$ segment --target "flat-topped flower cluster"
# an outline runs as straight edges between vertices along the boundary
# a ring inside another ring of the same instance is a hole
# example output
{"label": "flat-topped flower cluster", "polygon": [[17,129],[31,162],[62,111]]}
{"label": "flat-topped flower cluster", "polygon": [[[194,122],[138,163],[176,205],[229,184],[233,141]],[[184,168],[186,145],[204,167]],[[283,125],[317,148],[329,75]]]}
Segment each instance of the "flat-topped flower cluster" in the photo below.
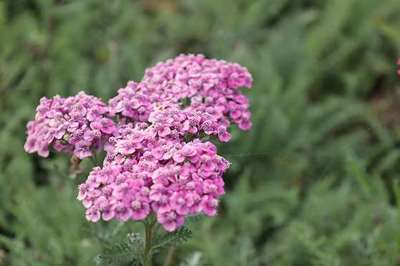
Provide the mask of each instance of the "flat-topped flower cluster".
{"label": "flat-topped flower cluster", "polygon": [[130,81],[107,105],[94,96],[89,96],[82,92],[75,96],[66,98],[57,96],[52,99],[42,98],[35,119],[27,124],[27,140],[25,146],[27,152],[36,152],[41,156],[47,157],[51,148],[56,151],[69,153],[81,159],[92,156],[96,151],[105,150],[107,155],[101,167],[95,167],[85,182],[79,186],[79,199],[86,209],[86,218],[90,221],[108,220],[115,219],[120,221],[143,220],[153,212],[166,231],[173,231],[183,225],[186,216],[201,214],[213,216],[217,213],[218,199],[224,192],[223,174],[229,167],[229,162],[217,154],[217,148],[212,142],[203,140],[203,136],[213,136],[221,142],[228,142],[232,136],[228,131],[231,123],[237,124],[240,129],[247,130],[251,128],[249,105],[248,99],[239,90],[243,87],[251,88],[252,78],[247,69],[237,64],[215,59],[207,59],[202,55],[181,55],[147,69],[141,82]]}
{"label": "flat-topped flower cluster", "polygon": [[24,147],[26,151],[30,153],[37,152],[40,156],[47,157],[49,154],[49,146],[60,152],[69,152],[82,159],[93,155],[93,150],[101,148],[111,135],[115,132],[117,128],[110,115],[106,104],[96,97],[87,95],[83,92],[79,92],[76,96],[65,98],[57,96],[52,99],[42,98],[39,105],[36,110],[35,120],[28,122],[27,127],[27,140]]}

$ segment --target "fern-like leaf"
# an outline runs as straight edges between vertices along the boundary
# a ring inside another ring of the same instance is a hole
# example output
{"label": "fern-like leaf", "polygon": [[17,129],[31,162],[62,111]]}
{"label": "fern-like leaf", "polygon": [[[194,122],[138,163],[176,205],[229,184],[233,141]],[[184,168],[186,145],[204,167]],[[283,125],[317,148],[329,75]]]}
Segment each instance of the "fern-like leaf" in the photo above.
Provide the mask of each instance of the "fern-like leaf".
{"label": "fern-like leaf", "polygon": [[122,241],[115,244],[109,244],[103,248],[103,252],[96,257],[96,265],[101,266],[106,266],[136,265],[140,265],[143,246],[143,238],[139,234],[135,233],[131,233],[127,235],[127,238]]}
{"label": "fern-like leaf", "polygon": [[185,227],[183,227],[173,232],[163,234],[156,238],[154,242],[154,246],[152,247],[152,251],[153,253],[158,251],[158,250],[167,246],[176,246],[181,244],[188,240],[192,235],[192,234],[191,230]]}

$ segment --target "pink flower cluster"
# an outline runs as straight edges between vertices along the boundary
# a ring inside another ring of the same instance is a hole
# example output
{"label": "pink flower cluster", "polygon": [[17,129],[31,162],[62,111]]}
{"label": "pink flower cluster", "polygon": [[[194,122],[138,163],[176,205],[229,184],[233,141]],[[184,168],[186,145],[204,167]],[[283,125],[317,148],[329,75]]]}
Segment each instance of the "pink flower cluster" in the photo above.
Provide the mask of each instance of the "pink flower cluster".
{"label": "pink flower cluster", "polygon": [[111,99],[110,98],[109,105],[111,114],[126,118],[130,121],[139,121],[143,122],[147,121],[149,116],[152,111],[152,104],[150,98],[146,94],[141,91],[137,89],[138,84],[133,81],[129,81],[126,87],[118,90],[118,95]]}
{"label": "pink flower cluster", "polygon": [[42,98],[37,109],[35,120],[28,122],[27,127],[27,139],[24,147],[26,151],[30,153],[37,152],[40,156],[47,157],[49,154],[49,148],[51,147],[60,152],[66,152],[71,153],[81,159],[92,156],[94,150],[100,149],[108,138],[118,129],[108,113],[108,107],[99,99],[93,96],[86,95],[84,92],[79,92],[76,96],[65,98],[57,96],[52,99]]}
{"label": "pink flower cluster", "polygon": [[155,129],[158,136],[163,137],[170,137],[177,138],[189,135],[198,136],[202,134],[213,136],[217,136],[221,142],[228,142],[232,135],[227,131],[228,123],[225,121],[220,121],[216,119],[216,117],[209,113],[195,110],[190,111],[186,109],[183,110],[175,106],[164,108],[156,108],[150,115],[148,120]]}
{"label": "pink flower cluster", "polygon": [[116,219],[121,221],[134,220],[144,220],[153,210],[159,222],[167,231],[172,231],[183,225],[185,216],[190,215],[203,214],[211,216],[217,213],[218,197],[224,193],[222,174],[229,168],[229,162],[217,155],[215,146],[209,142],[202,142],[197,139],[188,143],[180,142],[172,138],[160,138],[151,126],[144,129],[128,125],[121,128],[119,135],[110,139],[111,144],[103,168],[94,169],[85,183],[80,186],[78,199],[82,201],[87,210],[87,219],[96,222],[101,218],[105,220]]}
{"label": "pink flower cluster", "polygon": [[[243,87],[251,88],[253,79],[247,69],[235,63],[230,63],[223,60],[208,59],[201,55],[180,55],[174,59],[170,59],[159,63],[145,71],[144,77],[140,83],[129,82],[127,87],[120,89],[117,96],[109,101],[113,113],[120,114],[134,121],[144,121],[157,106],[170,106],[202,115],[209,116],[227,130],[231,122],[236,123],[243,131],[251,128],[249,105],[247,97],[242,94],[239,89]],[[182,102],[188,101],[187,106]]]}
{"label": "pink flower cluster", "polygon": [[[237,124],[243,131],[251,128],[249,101],[238,89],[252,86],[252,78],[247,69],[237,64],[215,59],[207,59],[202,55],[181,55],[147,69],[141,82],[130,81],[125,88],[120,89],[117,96],[109,100],[108,107],[95,97],[81,93],[76,96],[67,98],[42,99],[37,111],[36,119],[28,123],[28,139],[25,147],[28,152],[37,152],[43,156],[48,156],[50,146],[57,151],[71,152],[80,158],[91,156],[94,149],[103,148],[107,153],[102,167],[95,167],[85,182],[80,185],[78,198],[86,209],[86,218],[92,222],[115,219],[121,221],[146,219],[149,215],[154,214],[161,225],[168,231],[173,231],[183,225],[186,216],[201,214],[216,216],[219,197],[224,193],[224,182],[222,176],[229,167],[229,162],[217,154],[217,147],[210,142],[202,140],[205,135],[217,137],[220,142],[227,142],[232,138],[228,130],[231,123]],[[114,123],[111,117],[115,117],[118,122]]]}

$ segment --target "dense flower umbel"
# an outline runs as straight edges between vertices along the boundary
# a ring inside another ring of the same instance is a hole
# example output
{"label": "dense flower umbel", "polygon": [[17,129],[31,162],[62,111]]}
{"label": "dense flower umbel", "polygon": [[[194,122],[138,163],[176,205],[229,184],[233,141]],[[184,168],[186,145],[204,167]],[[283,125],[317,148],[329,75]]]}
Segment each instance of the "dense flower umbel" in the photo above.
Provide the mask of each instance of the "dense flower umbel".
{"label": "dense flower umbel", "polygon": [[30,153],[37,152],[40,156],[47,157],[49,154],[49,148],[51,147],[60,152],[65,152],[72,153],[80,159],[91,156],[93,150],[101,148],[106,139],[114,133],[116,126],[109,116],[107,106],[99,99],[93,96],[86,95],[83,91],[77,95],[72,97],[64,98],[57,96],[51,99],[45,98],[41,99],[36,113],[35,120],[29,122],[27,126],[27,140],[24,147],[26,151]]}
{"label": "dense flower umbel", "polygon": [[101,218],[105,220],[114,219],[125,221],[130,219],[135,220],[143,220],[153,211],[158,221],[167,231],[172,231],[183,225],[185,216],[190,215],[203,214],[211,216],[217,213],[218,197],[224,193],[224,184],[222,176],[229,166],[228,161],[216,154],[216,148],[212,143],[196,140],[186,143],[180,142],[173,138],[160,138],[152,126],[145,129],[128,125],[122,128],[119,136],[109,139],[111,143],[103,169],[95,168],[85,183],[80,186],[79,198],[87,209],[86,214],[87,219],[96,222]]}
{"label": "dense flower umbel", "polygon": [[[143,220],[153,213],[161,225],[168,231],[173,231],[183,225],[186,216],[201,214],[216,216],[219,197],[224,193],[224,183],[222,176],[229,167],[229,162],[217,154],[216,145],[201,139],[205,136],[215,137],[222,142],[230,141],[231,135],[228,130],[231,123],[237,124],[242,131],[252,128],[248,100],[239,90],[243,87],[251,88],[252,78],[247,69],[237,64],[215,59],[207,59],[202,55],[181,55],[147,69],[142,80],[138,83],[131,81],[112,98],[107,106],[97,98],[81,93],[74,97],[64,98],[57,96],[53,99],[42,98],[35,120],[28,123],[28,138],[24,148],[29,152],[37,152],[42,156],[48,156],[50,146],[59,151],[69,152],[80,158],[91,156],[94,149],[103,148],[107,154],[102,167],[95,167],[85,182],[80,185],[78,198],[86,209],[86,218],[92,222],[115,219],[120,221]],[[115,117],[116,125],[110,117]]]}
{"label": "dense flower umbel", "polygon": [[[121,89],[118,96],[110,100],[110,106],[113,113],[117,113],[137,121],[145,121],[139,118],[139,114],[142,114],[141,118],[147,117],[152,110],[154,110],[154,106],[165,105],[176,106],[189,112],[204,113],[212,115],[214,120],[218,121],[226,130],[231,121],[237,124],[241,130],[247,130],[251,128],[250,113],[248,99],[238,90],[243,87],[251,87],[252,83],[252,78],[247,69],[235,63],[231,63],[221,60],[207,59],[202,55],[180,55],[174,59],[170,59],[164,62],[161,62],[146,70],[145,75],[140,83],[129,82],[126,88]],[[150,101],[153,106],[149,106]]]}

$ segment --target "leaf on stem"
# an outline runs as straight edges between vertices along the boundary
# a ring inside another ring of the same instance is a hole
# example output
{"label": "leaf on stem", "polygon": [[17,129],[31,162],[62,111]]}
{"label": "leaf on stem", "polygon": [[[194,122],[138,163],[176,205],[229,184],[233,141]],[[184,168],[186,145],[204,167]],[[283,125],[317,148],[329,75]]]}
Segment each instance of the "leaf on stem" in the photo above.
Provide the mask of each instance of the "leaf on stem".
{"label": "leaf on stem", "polygon": [[131,233],[127,235],[127,238],[122,241],[115,243],[109,244],[104,247],[102,253],[96,257],[96,265],[100,266],[111,265],[119,266],[124,265],[140,265],[140,257],[143,251],[143,247],[144,241],[142,237],[137,233]]}
{"label": "leaf on stem", "polygon": [[183,227],[173,232],[162,234],[157,237],[154,241],[154,244],[152,248],[152,252],[154,253],[160,250],[160,249],[170,245],[175,246],[179,245],[183,243],[189,239],[192,235],[192,234],[191,230],[185,227]]}

